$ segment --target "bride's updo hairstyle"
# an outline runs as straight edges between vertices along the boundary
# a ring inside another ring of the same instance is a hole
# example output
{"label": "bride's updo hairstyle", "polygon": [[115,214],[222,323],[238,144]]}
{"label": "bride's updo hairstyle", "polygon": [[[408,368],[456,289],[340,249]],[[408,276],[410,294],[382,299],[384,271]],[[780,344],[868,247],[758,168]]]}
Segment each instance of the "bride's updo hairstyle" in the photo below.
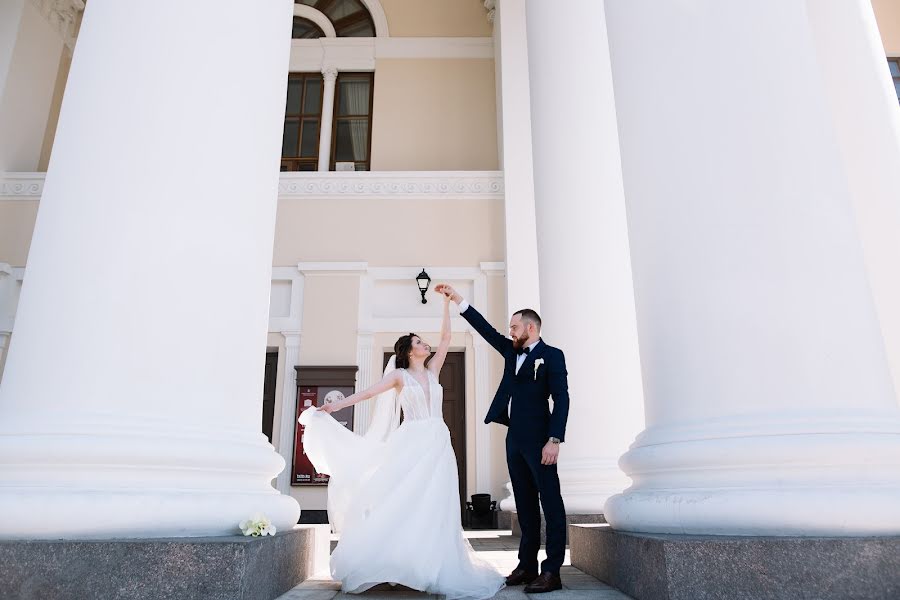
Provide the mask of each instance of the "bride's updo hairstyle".
{"label": "bride's updo hairstyle", "polygon": [[394,352],[396,363],[396,367],[405,369],[409,367],[410,363],[409,357],[412,350],[413,340],[414,337],[420,337],[416,334],[411,333],[400,337],[395,344],[394,348]]}

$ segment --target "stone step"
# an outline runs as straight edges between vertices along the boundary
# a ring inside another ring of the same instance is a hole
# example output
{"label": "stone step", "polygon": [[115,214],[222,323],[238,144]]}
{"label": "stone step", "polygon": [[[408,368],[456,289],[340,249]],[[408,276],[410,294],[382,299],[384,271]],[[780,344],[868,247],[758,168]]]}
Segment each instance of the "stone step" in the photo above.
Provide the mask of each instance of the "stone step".
{"label": "stone step", "polygon": [[569,527],[571,563],[574,567],[619,589],[638,600],[693,600],[699,598],[706,600],[781,600],[806,598],[820,600],[891,600],[900,598],[900,537],[788,537],[704,536],[630,533],[616,531],[607,525],[573,525]]}

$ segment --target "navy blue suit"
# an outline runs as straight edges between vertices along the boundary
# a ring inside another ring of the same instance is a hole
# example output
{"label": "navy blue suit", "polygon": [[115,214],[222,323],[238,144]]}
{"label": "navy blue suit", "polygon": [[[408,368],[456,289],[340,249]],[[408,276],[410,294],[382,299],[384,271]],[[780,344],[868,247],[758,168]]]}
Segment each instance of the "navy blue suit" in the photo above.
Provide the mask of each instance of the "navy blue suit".
{"label": "navy blue suit", "polygon": [[[564,441],[569,402],[565,358],[562,351],[539,340],[516,374],[517,353],[511,340],[493,328],[471,305],[461,314],[485,340],[503,356],[505,361],[503,377],[485,419],[485,424],[493,422],[508,426],[506,445],[507,459],[522,535],[519,552],[519,567],[529,572],[538,572],[537,556],[540,546],[540,507],[543,507],[547,533],[547,559],[541,564],[541,571],[558,575],[564,559],[566,532],[566,519],[556,465],[541,465],[542,448],[552,436]],[[551,413],[548,398],[553,396],[553,409]]]}

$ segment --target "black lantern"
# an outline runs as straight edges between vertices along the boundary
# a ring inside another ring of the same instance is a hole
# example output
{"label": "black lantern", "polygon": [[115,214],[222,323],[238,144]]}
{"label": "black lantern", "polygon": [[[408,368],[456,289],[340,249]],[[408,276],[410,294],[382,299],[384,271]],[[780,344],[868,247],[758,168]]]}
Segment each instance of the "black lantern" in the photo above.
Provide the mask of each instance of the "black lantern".
{"label": "black lantern", "polygon": [[426,272],[424,268],[423,268],[420,274],[416,277],[417,286],[422,296],[422,305],[427,303],[425,296],[430,284],[431,280],[430,276]]}

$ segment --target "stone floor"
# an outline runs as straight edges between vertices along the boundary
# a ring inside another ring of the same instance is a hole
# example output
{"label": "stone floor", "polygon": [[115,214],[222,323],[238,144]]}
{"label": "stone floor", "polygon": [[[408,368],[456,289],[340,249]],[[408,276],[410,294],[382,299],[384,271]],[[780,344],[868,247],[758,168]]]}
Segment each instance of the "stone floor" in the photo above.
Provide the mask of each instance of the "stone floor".
{"label": "stone floor", "polygon": [[[567,549],[565,562],[561,573],[564,590],[544,594],[526,595],[523,591],[523,586],[503,589],[494,597],[498,600],[631,600],[628,596],[571,566]],[[417,598],[443,598],[402,587],[394,587],[384,584],[361,594],[353,595],[340,593],[340,583],[332,581],[327,572],[318,574],[278,598],[278,600],[411,600]],[[478,555],[504,573],[511,571],[517,564],[518,538],[512,536],[510,530],[493,531],[467,531],[466,535]],[[544,558],[542,549],[540,559]]]}

